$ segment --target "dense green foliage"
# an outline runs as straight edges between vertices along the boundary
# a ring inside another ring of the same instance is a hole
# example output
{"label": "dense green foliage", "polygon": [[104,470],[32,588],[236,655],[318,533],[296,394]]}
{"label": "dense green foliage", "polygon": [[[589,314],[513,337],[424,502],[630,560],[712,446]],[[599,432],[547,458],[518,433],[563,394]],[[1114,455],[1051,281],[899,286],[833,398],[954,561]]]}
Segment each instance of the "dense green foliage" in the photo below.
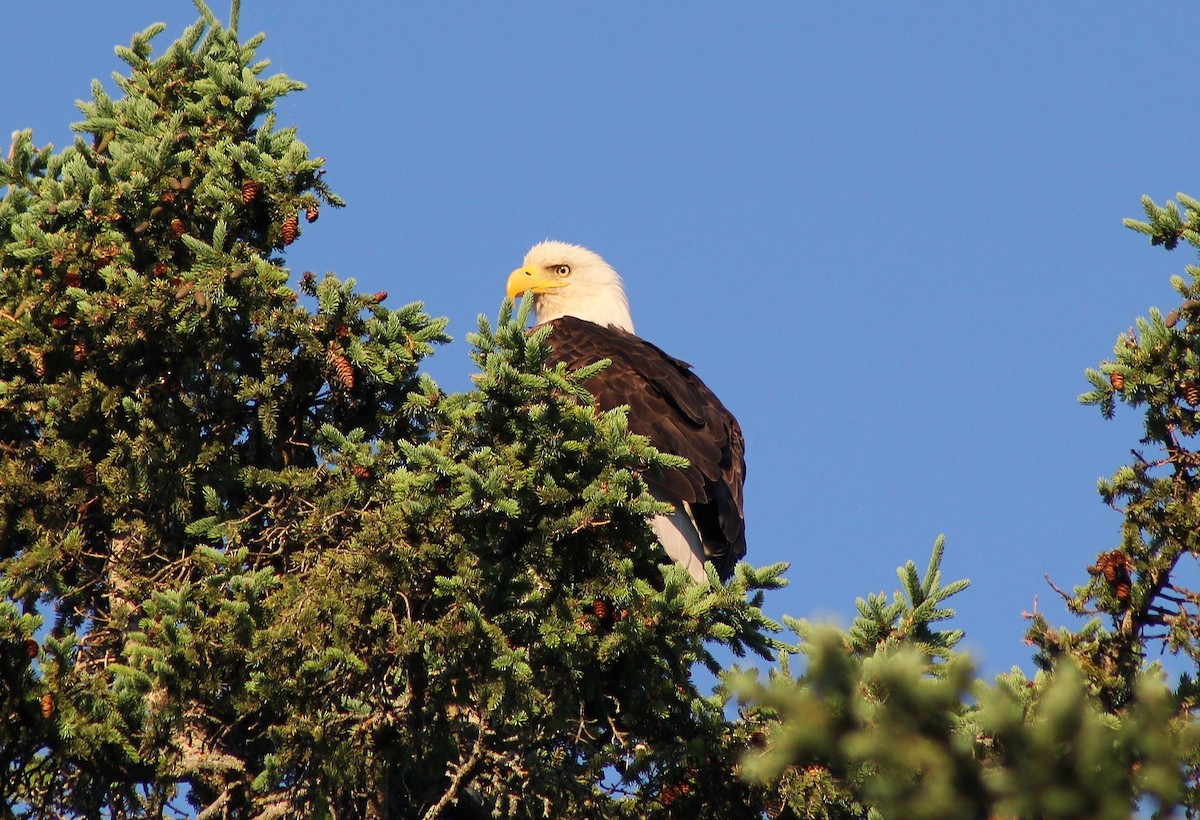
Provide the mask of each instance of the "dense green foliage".
{"label": "dense green foliage", "polygon": [[[1200,394],[1200,267],[1174,280],[1184,302],[1165,318],[1156,312],[1122,337],[1083,398],[1111,416],[1118,401],[1145,409],[1147,450],[1099,489],[1126,517],[1120,545],[1102,552],[1066,604],[1091,619],[1076,631],[1033,616],[1029,634],[1041,671],[981,681],[957,647],[962,633],[940,628],[966,581],[942,585],[940,539],[924,575],[911,563],[900,570],[901,593],[858,600],[858,618],[844,631],[787,618],[794,645],[761,610],[765,591],[783,586],[783,566],[739,567],[730,583],[696,584],[664,560],[645,519],[663,506],[647,494],[641,477],[676,462],[628,431],[621,411],[598,412],[582,383],[602,362],[578,372],[548,365],[546,330],[530,334],[508,303],[470,338],[477,367],[472,391],[448,395],[418,369],[446,335],[417,302],[397,309],[333,276],[291,275],[283,255],[321,208],[343,204],[323,183],[323,162],[273,117],[275,101],[302,86],[254,59],[262,36],[244,41],[217,20],[200,0],[201,21],[153,59],[150,28],[119,52],[130,67],[114,100],[96,83],[73,145],[56,152],[19,131],[0,167],[0,701],[0,804],[17,817],[78,817],[650,817],[1127,817],[1135,808],[1198,815],[1195,664],[1200,660],[1200,594],[1182,586],[1177,569],[1200,552],[1195,439]],[[1131,225],[1166,247],[1200,244],[1200,204],[1182,196]],[[767,676],[720,667],[728,651],[778,662]],[[1170,684],[1146,650],[1159,644],[1191,671]],[[692,675],[699,664],[722,677],[717,693],[701,693]]]}
{"label": "dense green foliage", "polygon": [[759,610],[762,589],[778,587],[781,568],[741,569],[730,585],[694,585],[674,567],[664,571],[645,516],[657,507],[639,477],[669,461],[628,432],[621,413],[597,413],[577,374],[546,367],[546,343],[508,313],[476,334],[477,388],[447,396],[416,370],[445,327],[414,304],[395,310],[331,276],[291,279],[280,254],[323,204],[341,204],[322,182],[321,164],[271,113],[277,97],[301,86],[253,61],[261,37],[243,42],[206,15],[158,59],[149,57],[153,27],[120,52],[131,68],[115,101],[96,83],[74,145],[56,153],[19,132],[0,171],[6,193],[0,207],[0,626],[7,721],[0,737],[0,790],[15,810],[35,816],[160,815],[189,801],[208,815],[433,816],[496,810],[520,816],[638,816],[672,803],[713,799],[734,817],[753,792],[731,776],[735,755],[720,701],[699,695],[690,672],[718,646],[770,656],[774,626]]}
{"label": "dense green foliage", "polygon": [[858,616],[848,632],[787,619],[808,659],[804,673],[793,679],[785,666],[765,685],[752,678],[743,679],[737,689],[755,706],[749,711],[768,728],[761,748],[746,760],[746,774],[770,787],[777,812],[805,818],[899,817],[908,818],[1122,818],[1131,816],[1136,801],[1147,801],[1164,812],[1196,802],[1187,774],[1200,744],[1200,733],[1185,702],[1153,670],[1144,670],[1132,681],[1123,707],[1115,710],[1100,697],[1095,680],[1081,672],[1079,659],[1066,654],[1030,680],[1018,668],[989,684],[975,677],[969,660],[953,649],[961,634],[931,628],[951,612],[939,605],[963,583],[940,586],[941,541],[922,579],[911,563],[900,571],[904,592],[889,605],[880,595],[858,601]]}

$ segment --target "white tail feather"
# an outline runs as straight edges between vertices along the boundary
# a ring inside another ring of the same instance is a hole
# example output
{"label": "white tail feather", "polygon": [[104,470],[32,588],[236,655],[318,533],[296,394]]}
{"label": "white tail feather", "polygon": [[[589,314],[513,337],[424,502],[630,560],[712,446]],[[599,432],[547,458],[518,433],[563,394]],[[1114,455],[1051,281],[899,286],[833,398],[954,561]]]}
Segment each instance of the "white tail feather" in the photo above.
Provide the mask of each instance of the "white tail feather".
{"label": "white tail feather", "polygon": [[687,513],[681,509],[676,509],[670,516],[658,515],[651,520],[652,527],[661,544],[671,559],[685,568],[697,583],[705,583],[708,579],[705,564],[705,554],[702,542],[696,529]]}

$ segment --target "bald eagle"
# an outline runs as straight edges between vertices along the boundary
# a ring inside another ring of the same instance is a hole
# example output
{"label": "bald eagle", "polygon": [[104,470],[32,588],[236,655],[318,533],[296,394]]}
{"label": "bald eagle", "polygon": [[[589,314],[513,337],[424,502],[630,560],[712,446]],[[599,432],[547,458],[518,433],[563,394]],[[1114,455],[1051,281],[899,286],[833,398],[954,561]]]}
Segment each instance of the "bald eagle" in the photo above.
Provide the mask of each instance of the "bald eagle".
{"label": "bald eagle", "polygon": [[552,362],[563,362],[573,370],[606,358],[611,364],[584,383],[603,410],[627,404],[629,430],[647,437],[658,450],[687,458],[691,466],[647,476],[647,484],[654,497],[675,507],[673,514],[656,516],[650,524],[667,553],[699,583],[707,579],[704,561],[713,562],[721,579],[727,581],[746,549],[742,502],[745,471],[743,434],[737,421],[687,364],[635,335],[627,297],[620,277],[598,254],[580,246],[548,240],[534,246],[506,282],[510,299],[531,292],[537,325],[554,325],[548,340]]}

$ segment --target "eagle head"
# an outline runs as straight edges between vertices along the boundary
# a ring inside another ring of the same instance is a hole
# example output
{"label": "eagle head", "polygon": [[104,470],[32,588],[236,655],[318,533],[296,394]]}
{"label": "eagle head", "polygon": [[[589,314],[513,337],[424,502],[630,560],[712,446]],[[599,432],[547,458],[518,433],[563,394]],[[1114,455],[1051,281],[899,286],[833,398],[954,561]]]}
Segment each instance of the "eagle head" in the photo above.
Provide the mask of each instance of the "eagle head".
{"label": "eagle head", "polygon": [[565,316],[571,316],[604,326],[610,326],[632,333],[634,329],[627,298],[621,278],[604,259],[592,251],[577,245],[548,240],[532,247],[526,255],[522,266],[511,273],[507,285],[507,293],[510,299],[531,291],[537,325]]}

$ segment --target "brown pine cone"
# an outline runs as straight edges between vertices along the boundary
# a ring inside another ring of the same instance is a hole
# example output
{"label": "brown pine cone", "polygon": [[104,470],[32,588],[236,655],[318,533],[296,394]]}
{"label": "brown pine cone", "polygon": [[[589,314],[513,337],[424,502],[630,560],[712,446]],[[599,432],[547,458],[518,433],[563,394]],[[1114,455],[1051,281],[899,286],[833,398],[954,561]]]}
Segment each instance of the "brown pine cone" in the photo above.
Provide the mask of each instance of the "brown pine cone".
{"label": "brown pine cone", "polygon": [[297,237],[298,233],[298,216],[293,213],[286,217],[283,222],[281,229],[281,236],[284,246],[289,245],[293,243]]}
{"label": "brown pine cone", "polygon": [[1200,404],[1200,386],[1194,380],[1185,380],[1181,385],[1185,399],[1189,405],[1194,407]]}
{"label": "brown pine cone", "polygon": [[591,606],[592,612],[600,621],[606,625],[612,622],[612,610],[610,604],[603,599],[597,597],[592,601]]}
{"label": "brown pine cone", "polygon": [[346,390],[352,390],[355,384],[355,372],[352,364],[337,346],[330,346],[327,356],[329,361],[335,370],[339,381]]}

